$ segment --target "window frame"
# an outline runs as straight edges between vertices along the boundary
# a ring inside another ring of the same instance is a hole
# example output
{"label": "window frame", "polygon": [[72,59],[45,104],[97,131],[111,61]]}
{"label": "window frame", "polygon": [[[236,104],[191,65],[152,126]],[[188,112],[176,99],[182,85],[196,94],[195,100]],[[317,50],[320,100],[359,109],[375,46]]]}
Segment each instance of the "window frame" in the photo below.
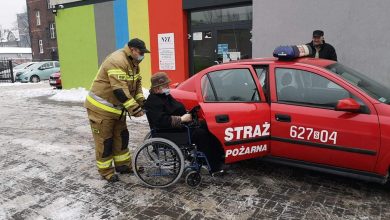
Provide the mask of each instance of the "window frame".
{"label": "window frame", "polygon": [[44,52],[43,45],[43,41],[44,40],[40,39],[38,40],[39,52],[41,54],[45,53]]}
{"label": "window frame", "polygon": [[52,9],[53,7],[50,2],[50,0],[47,0],[47,7],[48,9]]}
{"label": "window frame", "polygon": [[[259,82],[259,84],[264,95],[267,103],[271,103],[271,96],[270,79],[270,65],[268,64],[253,64],[252,67],[256,74],[256,76]],[[263,68],[266,70],[265,75],[264,88],[261,84],[260,78],[257,71],[258,68]]]}
{"label": "window frame", "polygon": [[[201,77],[200,78],[200,92],[204,103],[259,103],[266,102],[262,96],[262,90],[260,91],[256,80],[257,75],[255,73],[256,77],[256,78],[254,77],[253,68],[250,66],[237,66],[228,68],[220,69],[216,69],[208,72]],[[254,101],[219,101],[218,98],[217,93],[215,89],[214,83],[213,83],[209,74],[216,72],[222,71],[226,71],[228,70],[248,70],[255,86],[256,86],[256,90],[258,94],[259,99]],[[216,101],[210,101],[206,100],[203,91],[202,82],[204,77],[206,77],[210,84],[213,92],[213,96],[215,97]]]}
{"label": "window frame", "polygon": [[50,33],[50,37],[51,39],[55,39],[56,37],[55,27],[55,23],[53,22],[54,23],[50,23],[49,27]]}
{"label": "window frame", "polygon": [[39,10],[36,10],[35,17],[36,15],[36,25],[39,26],[41,25],[40,12]]}

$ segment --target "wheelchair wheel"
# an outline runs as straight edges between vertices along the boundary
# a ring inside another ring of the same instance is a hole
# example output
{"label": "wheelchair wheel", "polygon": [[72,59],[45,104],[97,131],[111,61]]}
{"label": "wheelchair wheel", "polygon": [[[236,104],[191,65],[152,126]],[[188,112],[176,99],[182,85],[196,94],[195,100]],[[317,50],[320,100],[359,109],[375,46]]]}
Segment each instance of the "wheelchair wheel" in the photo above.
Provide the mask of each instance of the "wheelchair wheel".
{"label": "wheelchair wheel", "polygon": [[202,178],[199,172],[198,172],[194,170],[187,172],[185,179],[186,184],[192,187],[196,187],[199,186],[202,180]]}
{"label": "wheelchair wheel", "polygon": [[171,141],[163,138],[150,138],[145,141],[142,145],[137,148],[134,154],[132,165],[135,175],[146,185],[152,187],[158,188],[162,188],[167,187],[177,182],[183,173],[184,167],[184,159],[183,155],[181,151],[177,145]]}

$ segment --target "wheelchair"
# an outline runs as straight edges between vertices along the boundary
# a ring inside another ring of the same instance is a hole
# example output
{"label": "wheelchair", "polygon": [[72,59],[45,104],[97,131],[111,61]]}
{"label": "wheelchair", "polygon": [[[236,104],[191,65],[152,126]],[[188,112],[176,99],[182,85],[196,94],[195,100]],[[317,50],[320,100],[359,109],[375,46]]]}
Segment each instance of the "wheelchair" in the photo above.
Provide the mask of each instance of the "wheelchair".
{"label": "wheelchair", "polygon": [[197,106],[188,112],[192,115],[193,121],[185,125],[179,134],[177,129],[153,129],[145,136],[144,141],[135,151],[133,155],[132,164],[135,176],[144,184],[153,188],[163,188],[168,187],[174,184],[183,176],[184,176],[186,184],[192,187],[199,186],[202,180],[201,171],[202,167],[206,168],[209,174],[211,174],[210,166],[206,156],[203,152],[197,150],[197,145],[191,141],[191,132],[192,130],[200,127],[197,115],[200,108],[201,107]]}

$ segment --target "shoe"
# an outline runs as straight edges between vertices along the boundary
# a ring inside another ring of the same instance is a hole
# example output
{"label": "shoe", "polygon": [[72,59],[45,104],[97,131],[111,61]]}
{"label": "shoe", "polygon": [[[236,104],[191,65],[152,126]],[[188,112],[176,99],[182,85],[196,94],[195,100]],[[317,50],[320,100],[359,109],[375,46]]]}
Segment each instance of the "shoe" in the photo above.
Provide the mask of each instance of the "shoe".
{"label": "shoe", "polygon": [[121,166],[115,167],[116,172],[120,173],[121,174],[129,174],[133,173],[133,170],[128,166],[122,165],[124,166]]}
{"label": "shoe", "polygon": [[225,175],[226,174],[225,170],[218,170],[220,171],[215,171],[211,173],[211,176],[214,177],[220,177]]}
{"label": "shoe", "polygon": [[118,182],[119,180],[119,179],[118,175],[114,174],[110,175],[112,176],[102,177],[105,179],[110,183]]}

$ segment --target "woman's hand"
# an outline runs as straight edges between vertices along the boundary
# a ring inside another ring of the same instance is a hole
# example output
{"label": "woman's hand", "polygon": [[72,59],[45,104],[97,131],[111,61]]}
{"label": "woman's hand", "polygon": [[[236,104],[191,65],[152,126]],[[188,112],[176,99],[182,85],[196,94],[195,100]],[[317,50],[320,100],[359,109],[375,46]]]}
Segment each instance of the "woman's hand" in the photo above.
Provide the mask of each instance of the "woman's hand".
{"label": "woman's hand", "polygon": [[192,117],[191,114],[187,114],[189,113],[185,114],[184,115],[180,117],[182,124],[184,122],[188,122],[192,121]]}

